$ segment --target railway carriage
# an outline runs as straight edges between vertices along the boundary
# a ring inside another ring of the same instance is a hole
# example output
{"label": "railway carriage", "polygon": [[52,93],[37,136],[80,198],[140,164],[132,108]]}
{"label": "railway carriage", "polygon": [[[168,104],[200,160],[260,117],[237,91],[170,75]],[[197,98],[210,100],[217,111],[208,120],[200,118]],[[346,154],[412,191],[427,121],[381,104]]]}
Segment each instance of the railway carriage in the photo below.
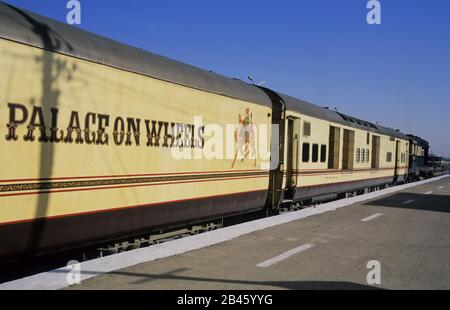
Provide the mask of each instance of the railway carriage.
{"label": "railway carriage", "polygon": [[341,196],[349,192],[367,189],[405,181],[408,171],[408,152],[409,142],[407,136],[397,131],[330,110],[280,93],[280,100],[284,108],[284,136],[280,138],[283,149],[283,153],[279,155],[283,160],[280,165],[284,174],[278,174],[282,190],[282,200],[289,203],[294,202],[327,200]]}
{"label": "railway carriage", "polygon": [[[347,193],[404,181],[408,174],[410,140],[407,136],[397,131],[330,110],[271,90],[228,78],[112,41],[49,19],[0,3],[0,127],[3,131],[0,137],[0,261],[130,237],[152,231],[193,224],[246,212],[259,211],[276,214],[282,204],[328,199],[342,196]],[[219,141],[228,141],[222,149]]]}
{"label": "railway carriage", "polygon": [[[0,144],[0,258],[5,259],[47,250],[63,249],[138,234],[144,231],[194,222],[262,208],[265,204],[269,179],[268,165],[261,161],[225,159],[195,159],[196,152],[208,147],[206,124],[214,124],[225,129],[228,124],[237,124],[249,113],[254,124],[271,126],[271,100],[258,88],[105,39],[12,7],[2,3],[0,9],[0,122],[2,129]],[[270,141],[270,130],[265,138]]]}

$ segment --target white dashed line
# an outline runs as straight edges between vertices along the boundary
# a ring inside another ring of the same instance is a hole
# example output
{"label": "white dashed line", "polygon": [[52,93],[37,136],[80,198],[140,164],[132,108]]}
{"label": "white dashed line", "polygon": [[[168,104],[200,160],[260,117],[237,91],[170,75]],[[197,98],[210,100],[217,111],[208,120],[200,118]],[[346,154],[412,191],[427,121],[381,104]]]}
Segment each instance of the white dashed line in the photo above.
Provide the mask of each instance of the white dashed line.
{"label": "white dashed line", "polygon": [[364,222],[368,222],[379,217],[380,217],[384,215],[383,213],[378,213],[376,214],[375,214],[366,218],[365,218],[360,221]]}
{"label": "white dashed line", "polygon": [[269,267],[286,259],[294,255],[307,250],[313,247],[315,245],[311,244],[306,244],[286,252],[280,255],[263,262],[255,266],[265,268]]}
{"label": "white dashed line", "polygon": [[437,189],[444,189],[444,186],[441,186]]}
{"label": "white dashed line", "polygon": [[429,191],[423,194],[428,195],[429,195],[433,193],[433,191]]}
{"label": "white dashed line", "polygon": [[402,203],[405,205],[410,204],[414,202],[416,200],[409,200]]}

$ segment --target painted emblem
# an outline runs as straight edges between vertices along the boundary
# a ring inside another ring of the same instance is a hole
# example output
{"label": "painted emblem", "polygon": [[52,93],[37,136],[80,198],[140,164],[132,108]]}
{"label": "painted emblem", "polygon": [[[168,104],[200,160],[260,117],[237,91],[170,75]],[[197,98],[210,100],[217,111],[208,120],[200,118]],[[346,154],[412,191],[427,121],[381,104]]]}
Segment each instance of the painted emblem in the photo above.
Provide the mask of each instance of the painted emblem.
{"label": "painted emblem", "polygon": [[239,113],[239,123],[236,125],[234,133],[234,138],[236,145],[235,157],[232,164],[232,168],[234,168],[238,159],[243,163],[250,158],[254,158],[254,167],[257,163],[256,154],[257,156],[256,143],[255,126],[253,123],[253,116],[249,108],[247,108],[243,117]]}

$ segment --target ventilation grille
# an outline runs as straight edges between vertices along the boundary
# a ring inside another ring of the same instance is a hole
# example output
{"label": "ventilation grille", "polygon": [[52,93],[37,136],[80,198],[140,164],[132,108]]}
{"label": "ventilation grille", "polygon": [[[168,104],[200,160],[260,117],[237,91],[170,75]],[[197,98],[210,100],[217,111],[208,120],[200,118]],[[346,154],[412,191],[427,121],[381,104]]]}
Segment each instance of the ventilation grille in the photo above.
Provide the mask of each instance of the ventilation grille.
{"label": "ventilation grille", "polygon": [[308,137],[312,136],[311,135],[311,123],[309,122],[304,122],[303,131],[303,136]]}

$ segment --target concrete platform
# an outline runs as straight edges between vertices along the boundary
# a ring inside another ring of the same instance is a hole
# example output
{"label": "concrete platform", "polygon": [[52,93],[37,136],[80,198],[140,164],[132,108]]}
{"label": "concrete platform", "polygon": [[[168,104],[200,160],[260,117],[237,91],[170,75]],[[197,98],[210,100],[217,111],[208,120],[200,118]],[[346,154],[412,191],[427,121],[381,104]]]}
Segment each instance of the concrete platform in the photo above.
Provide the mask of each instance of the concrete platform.
{"label": "concrete platform", "polygon": [[[245,227],[257,226],[253,232],[235,233],[231,229],[227,232],[238,236],[227,236],[230,240],[223,242],[219,240],[193,250],[181,250],[176,247],[193,240],[177,240],[172,246],[177,255],[148,261],[112,271],[114,263],[110,261],[121,257],[105,258],[94,263],[82,263],[82,272],[87,280],[68,289],[216,289],[224,290],[245,289],[345,289],[375,288],[396,289],[450,289],[450,178],[439,178],[429,181],[371,194],[348,201],[340,201],[314,209],[300,211],[292,222],[273,219],[263,219],[276,223],[261,230],[257,228],[262,222],[247,223]],[[67,271],[57,270],[52,273],[0,285],[0,289],[17,288],[64,288],[61,284],[49,286],[49,282],[55,274],[66,278]],[[380,262],[380,285],[367,284],[368,262],[374,260]],[[100,265],[110,271],[106,274],[96,269]],[[138,255],[142,250],[125,255]],[[220,238],[217,232],[210,238]],[[122,256],[122,261],[131,256]]]}

